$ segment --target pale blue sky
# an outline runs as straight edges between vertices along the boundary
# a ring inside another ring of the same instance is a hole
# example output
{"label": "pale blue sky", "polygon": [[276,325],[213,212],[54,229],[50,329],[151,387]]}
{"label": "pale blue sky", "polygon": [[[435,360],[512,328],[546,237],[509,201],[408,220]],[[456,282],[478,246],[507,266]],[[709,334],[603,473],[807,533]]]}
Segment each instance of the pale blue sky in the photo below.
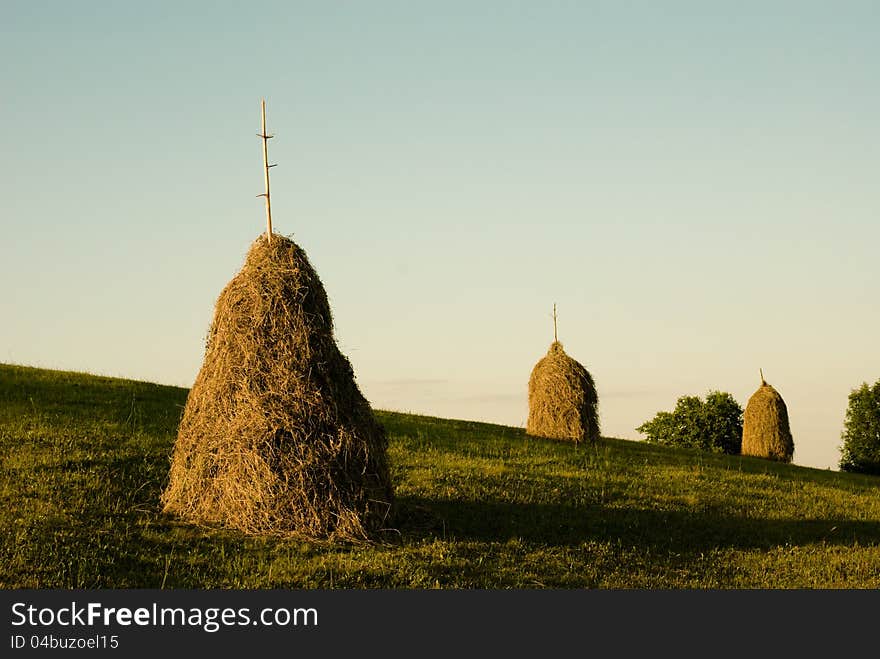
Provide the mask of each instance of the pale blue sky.
{"label": "pale blue sky", "polygon": [[635,427],[686,394],[728,390],[744,405],[758,383],[759,366],[788,402],[799,465],[835,467],[848,392],[880,377],[877,246],[880,242],[880,4],[873,2],[392,2],[177,3],[4,2],[0,5],[0,282],[0,360],[190,385],[200,365],[214,301],[264,224],[258,100],[268,103],[275,226],[307,250],[331,297],[340,341],[368,398],[377,407],[524,425],[528,373],[552,340],[551,305],[559,303],[561,341],[597,380],[604,434],[636,439]]}

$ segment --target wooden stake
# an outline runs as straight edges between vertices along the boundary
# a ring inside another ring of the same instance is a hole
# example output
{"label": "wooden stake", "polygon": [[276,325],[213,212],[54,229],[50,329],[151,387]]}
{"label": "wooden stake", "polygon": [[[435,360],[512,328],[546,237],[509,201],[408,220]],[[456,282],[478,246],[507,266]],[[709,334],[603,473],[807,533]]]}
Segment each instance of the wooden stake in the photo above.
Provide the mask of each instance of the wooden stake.
{"label": "wooden stake", "polygon": [[554,302],[553,308],[553,312],[554,332],[554,342],[558,342],[557,331],[557,320],[556,305]]}
{"label": "wooden stake", "polygon": [[264,172],[265,190],[264,194],[256,196],[264,196],[266,204],[267,230],[267,242],[271,244],[272,230],[269,168],[275,166],[268,163],[267,142],[274,135],[269,135],[266,130],[266,103],[264,98],[261,102],[261,116],[262,120],[261,125],[262,131],[257,135],[263,139],[263,152]]}

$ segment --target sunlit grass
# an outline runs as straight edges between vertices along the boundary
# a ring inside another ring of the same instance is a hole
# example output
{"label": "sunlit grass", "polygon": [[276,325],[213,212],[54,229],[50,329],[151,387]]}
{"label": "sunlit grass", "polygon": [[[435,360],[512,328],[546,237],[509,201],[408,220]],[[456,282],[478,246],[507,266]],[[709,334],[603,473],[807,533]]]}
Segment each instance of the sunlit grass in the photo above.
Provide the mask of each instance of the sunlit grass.
{"label": "sunlit grass", "polygon": [[880,479],[612,439],[585,448],[527,437],[521,429],[384,412],[377,413],[388,431],[398,507],[393,526],[376,545],[331,545],[295,540],[253,539],[228,531],[193,528],[161,514],[158,503],[187,390],[124,380],[0,365],[0,587],[75,588],[87,587],[188,588],[581,588],[880,587]]}

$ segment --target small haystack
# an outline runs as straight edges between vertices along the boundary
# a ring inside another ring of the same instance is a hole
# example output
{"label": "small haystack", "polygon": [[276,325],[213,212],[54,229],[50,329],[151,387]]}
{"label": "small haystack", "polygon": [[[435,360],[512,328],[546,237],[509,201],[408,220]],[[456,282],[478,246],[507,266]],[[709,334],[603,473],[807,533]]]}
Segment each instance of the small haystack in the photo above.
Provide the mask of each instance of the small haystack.
{"label": "small haystack", "polygon": [[275,234],[268,243],[265,233],[252,246],[242,269],[223,290],[217,302],[202,367],[188,397],[173,454],[169,483],[162,497],[165,510],[193,523],[224,526],[248,533],[346,539],[364,538],[386,524],[393,498],[386,455],[387,437],[357,386],[350,362],[339,350],[333,337],[331,313],[325,290],[304,251],[289,239]]}
{"label": "small haystack", "polygon": [[530,377],[528,389],[529,411],[527,430],[528,435],[558,439],[591,442],[599,439],[598,397],[593,378],[584,366],[566,354],[561,343],[555,340],[551,345],[547,354],[535,366]]}
{"label": "small haystack", "polygon": [[761,372],[761,386],[750,398],[744,413],[742,444],[741,451],[743,455],[756,456],[784,462],[791,462],[794,450],[794,444],[790,429],[786,404],[779,393],[765,381]]}

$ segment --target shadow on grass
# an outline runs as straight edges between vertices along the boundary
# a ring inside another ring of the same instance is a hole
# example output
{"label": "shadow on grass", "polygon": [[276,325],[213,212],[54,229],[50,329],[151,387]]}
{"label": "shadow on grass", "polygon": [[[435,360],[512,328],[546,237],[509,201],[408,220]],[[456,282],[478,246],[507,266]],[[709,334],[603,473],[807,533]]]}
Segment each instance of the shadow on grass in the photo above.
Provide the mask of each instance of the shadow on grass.
{"label": "shadow on grass", "polygon": [[823,542],[832,545],[871,544],[880,543],[880,522],[845,519],[771,519],[730,516],[718,511],[691,512],[642,509],[616,509],[599,506],[583,507],[542,503],[535,504],[431,499],[407,497],[399,500],[398,528],[407,537],[429,537],[486,542],[506,542],[512,539],[543,545],[577,546],[590,541],[618,541],[625,545],[647,547],[657,551],[693,555],[717,548],[750,549],[768,549],[785,544],[799,545]]}

